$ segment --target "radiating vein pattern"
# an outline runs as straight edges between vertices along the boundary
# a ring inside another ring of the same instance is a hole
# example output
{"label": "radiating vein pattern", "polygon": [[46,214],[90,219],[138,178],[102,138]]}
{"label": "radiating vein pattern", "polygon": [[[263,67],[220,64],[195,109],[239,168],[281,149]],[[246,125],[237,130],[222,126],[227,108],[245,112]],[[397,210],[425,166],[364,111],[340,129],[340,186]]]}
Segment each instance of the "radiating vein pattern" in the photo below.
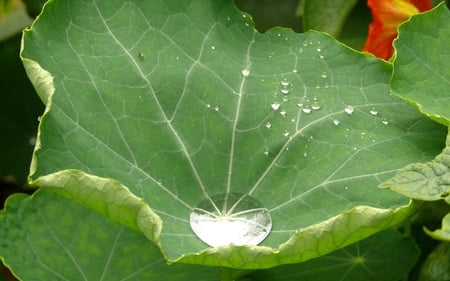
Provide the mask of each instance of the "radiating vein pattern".
{"label": "radiating vein pattern", "polygon": [[[162,220],[161,244],[167,256],[174,258],[204,249],[208,246],[195,236],[190,226],[190,215],[196,210],[204,217],[226,217],[228,223],[239,214],[250,214],[259,219],[256,228],[270,232],[261,245],[277,248],[300,229],[313,226],[358,206],[369,206],[387,210],[405,205],[409,200],[387,190],[380,190],[376,187],[408,163],[429,160],[442,143],[443,130],[422,117],[407,105],[389,94],[390,65],[381,61],[366,57],[344,47],[329,37],[315,32],[296,34],[289,30],[275,29],[261,35],[253,27],[250,17],[238,11],[229,0],[173,1],[86,1],[64,1],[47,9],[55,9],[64,17],[39,21],[24,37],[30,47],[25,49],[23,56],[36,61],[54,76],[55,93],[42,122],[34,179],[64,169],[78,169],[94,175],[119,181],[133,194],[143,199]],[[247,212],[238,208],[249,196],[259,201],[271,217],[270,227],[259,221],[268,222],[257,212]],[[203,200],[209,201],[211,209],[197,208]],[[40,31],[49,31],[44,39],[36,35]],[[74,13],[81,9],[86,13]]]}

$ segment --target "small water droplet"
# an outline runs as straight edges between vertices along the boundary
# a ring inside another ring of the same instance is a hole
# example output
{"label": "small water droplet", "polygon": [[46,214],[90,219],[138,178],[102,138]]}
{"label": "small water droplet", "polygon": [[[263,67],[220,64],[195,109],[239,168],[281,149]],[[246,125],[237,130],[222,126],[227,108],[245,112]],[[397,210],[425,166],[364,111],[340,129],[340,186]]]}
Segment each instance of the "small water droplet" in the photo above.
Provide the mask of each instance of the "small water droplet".
{"label": "small water droplet", "polygon": [[246,68],[241,71],[241,72],[244,77],[248,77],[250,73],[250,70],[247,68]]}
{"label": "small water droplet", "polygon": [[284,131],[283,134],[284,137],[288,137],[290,134],[290,132],[286,131]]}
{"label": "small water droplet", "polygon": [[215,111],[219,111],[219,107],[217,106],[215,106],[214,109]]}
{"label": "small water droplet", "polygon": [[369,112],[371,115],[376,116],[378,115],[378,111],[374,109],[371,109]]}
{"label": "small water droplet", "polygon": [[321,52],[323,50],[319,47],[315,50],[317,50],[317,52]]}
{"label": "small water droplet", "polygon": [[308,114],[312,112],[312,109],[309,107],[304,107],[302,108],[302,112],[304,112],[306,114]]}
{"label": "small water droplet", "polygon": [[228,245],[257,245],[263,241],[271,231],[272,226],[272,222],[270,214],[268,210],[261,202],[247,194],[235,193],[223,193],[212,196],[201,201],[196,208],[192,209],[190,216],[190,226],[199,239],[209,245],[214,247]]}
{"label": "small water droplet", "polygon": [[284,79],[279,83],[284,87],[286,87],[290,85],[290,83],[285,79]]}
{"label": "small water droplet", "polygon": [[264,155],[269,155],[270,151],[268,147],[264,147],[263,152]]}
{"label": "small water droplet", "polygon": [[281,110],[283,111],[280,111],[280,114],[284,117],[285,116],[287,112],[285,110]]}
{"label": "small water droplet", "polygon": [[211,105],[209,104],[205,105],[208,107],[206,108],[211,108]]}
{"label": "small water droplet", "polygon": [[321,108],[321,107],[318,102],[314,102],[311,106],[311,109],[314,110],[320,110]]}
{"label": "small water droplet", "polygon": [[325,56],[321,54],[320,53],[319,58],[323,59],[324,57]]}
{"label": "small water droplet", "polygon": [[178,56],[174,59],[179,60],[180,60],[180,56],[179,58]]}
{"label": "small water droplet", "polygon": [[383,121],[382,119],[382,124],[387,125],[389,125],[389,121],[388,121],[384,119]]}
{"label": "small water droplet", "polygon": [[295,68],[291,71],[294,73],[298,73],[298,69],[296,68]]}
{"label": "small water droplet", "polygon": [[309,42],[307,41],[305,41],[301,44],[305,47],[307,47],[309,44]]}
{"label": "small water droplet", "polygon": [[307,152],[304,152],[303,155],[305,157],[309,156],[308,155]]}
{"label": "small water droplet", "polygon": [[38,116],[37,119],[38,123],[39,122],[42,120],[42,116]]}
{"label": "small water droplet", "polygon": [[272,126],[273,125],[269,122],[268,122],[265,124],[266,128],[271,128]]}
{"label": "small water droplet", "polygon": [[298,104],[297,102],[297,106],[301,108],[302,106],[303,108],[303,103],[299,102]]}
{"label": "small water droplet", "polygon": [[214,50],[217,48],[215,46],[211,46],[211,49]]}
{"label": "small water droplet", "polygon": [[290,99],[286,96],[283,97],[283,102],[288,102],[289,100]]}
{"label": "small water droplet", "polygon": [[344,112],[347,114],[352,114],[354,110],[353,106],[347,106],[344,108]]}
{"label": "small water droplet", "polygon": [[326,72],[322,72],[321,77],[325,79],[326,77],[327,79],[327,73]]}
{"label": "small water droplet", "polygon": [[279,109],[281,104],[277,102],[275,102],[271,104],[271,108],[274,110],[278,110]]}
{"label": "small water droplet", "polygon": [[138,55],[141,60],[144,60],[145,58],[145,54],[143,52],[139,52]]}
{"label": "small water droplet", "polygon": [[334,119],[333,122],[333,124],[337,126],[340,125],[340,121],[336,119]]}
{"label": "small water droplet", "polygon": [[290,90],[286,88],[284,88],[280,90],[281,93],[285,95],[289,94]]}
{"label": "small water droplet", "polygon": [[231,21],[231,17],[229,16],[227,16],[226,19],[227,21]]}
{"label": "small water droplet", "polygon": [[296,120],[297,119],[293,118],[291,120],[292,123],[296,122]]}
{"label": "small water droplet", "polygon": [[303,52],[303,48],[299,48],[298,51],[301,55]]}

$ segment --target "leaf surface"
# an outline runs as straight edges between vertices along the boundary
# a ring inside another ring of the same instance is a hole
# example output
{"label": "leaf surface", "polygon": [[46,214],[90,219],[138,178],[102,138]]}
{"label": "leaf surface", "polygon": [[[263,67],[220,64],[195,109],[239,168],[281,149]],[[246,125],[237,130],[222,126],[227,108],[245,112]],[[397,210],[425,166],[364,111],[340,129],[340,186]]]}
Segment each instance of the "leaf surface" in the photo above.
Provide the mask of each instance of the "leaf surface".
{"label": "leaf surface", "polygon": [[[47,108],[40,125],[40,133],[33,160],[31,179],[41,186],[64,188],[71,197],[121,223],[139,230],[160,246],[167,260],[242,268],[258,268],[302,261],[326,254],[398,223],[415,210],[409,199],[388,190],[377,189],[378,185],[408,163],[430,160],[441,148],[445,132],[442,128],[416,112],[401,100],[389,94],[390,64],[350,50],[326,35],[315,32],[296,34],[289,30],[278,29],[262,34],[255,31],[249,18],[236,10],[230,1],[206,1],[115,1],[102,4],[94,1],[54,1],[46,6],[42,15],[24,35],[24,64],[42,99],[47,101]],[[221,194],[239,193],[249,195],[261,202],[272,216],[272,231],[259,246],[233,245],[210,248],[194,234],[189,223],[190,212],[203,200]]]}
{"label": "leaf surface", "polygon": [[180,264],[168,265],[157,247],[139,232],[114,222],[92,210],[84,207],[74,201],[47,190],[41,189],[31,197],[23,194],[16,194],[8,199],[6,209],[0,212],[0,232],[2,239],[0,247],[0,254],[5,262],[21,280],[171,280],[175,281],[188,280],[219,280],[219,269]]}
{"label": "leaf surface", "polygon": [[394,72],[392,80],[392,88],[393,92],[402,98],[416,106],[420,111],[429,117],[445,125],[450,125],[450,117],[448,106],[450,103],[450,73],[449,69],[450,57],[448,50],[450,43],[450,12],[445,3],[442,3],[430,11],[413,17],[409,21],[403,24],[399,28],[399,37],[394,43],[396,54],[394,62]]}

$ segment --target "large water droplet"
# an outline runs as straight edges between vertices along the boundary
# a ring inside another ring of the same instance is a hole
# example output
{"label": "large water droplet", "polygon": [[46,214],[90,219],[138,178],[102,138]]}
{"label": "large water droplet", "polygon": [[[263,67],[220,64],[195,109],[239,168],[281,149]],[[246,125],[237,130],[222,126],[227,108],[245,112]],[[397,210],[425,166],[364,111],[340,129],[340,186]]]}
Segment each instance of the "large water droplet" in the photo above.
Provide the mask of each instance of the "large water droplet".
{"label": "large water droplet", "polygon": [[246,68],[241,71],[243,72],[241,72],[244,77],[248,77],[250,73],[250,70]]}
{"label": "large water droplet", "polygon": [[190,215],[190,225],[195,234],[204,242],[209,245],[214,247],[228,245],[257,245],[263,241],[269,234],[272,227],[272,222],[270,214],[268,210],[261,202],[246,194],[236,193],[222,193],[203,200],[192,211]]}

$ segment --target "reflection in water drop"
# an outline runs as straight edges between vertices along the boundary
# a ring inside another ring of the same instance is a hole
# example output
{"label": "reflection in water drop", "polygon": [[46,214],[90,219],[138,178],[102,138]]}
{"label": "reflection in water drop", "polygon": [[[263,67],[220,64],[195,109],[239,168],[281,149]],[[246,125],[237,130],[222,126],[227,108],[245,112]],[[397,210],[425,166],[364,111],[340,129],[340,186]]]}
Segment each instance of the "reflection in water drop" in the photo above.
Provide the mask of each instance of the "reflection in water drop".
{"label": "reflection in water drop", "polygon": [[190,218],[190,225],[195,234],[204,242],[209,245],[214,247],[228,245],[257,245],[263,241],[270,232],[272,226],[272,222],[270,214],[267,208],[265,208],[261,202],[246,194],[236,193],[222,193],[203,200],[191,211]]}

